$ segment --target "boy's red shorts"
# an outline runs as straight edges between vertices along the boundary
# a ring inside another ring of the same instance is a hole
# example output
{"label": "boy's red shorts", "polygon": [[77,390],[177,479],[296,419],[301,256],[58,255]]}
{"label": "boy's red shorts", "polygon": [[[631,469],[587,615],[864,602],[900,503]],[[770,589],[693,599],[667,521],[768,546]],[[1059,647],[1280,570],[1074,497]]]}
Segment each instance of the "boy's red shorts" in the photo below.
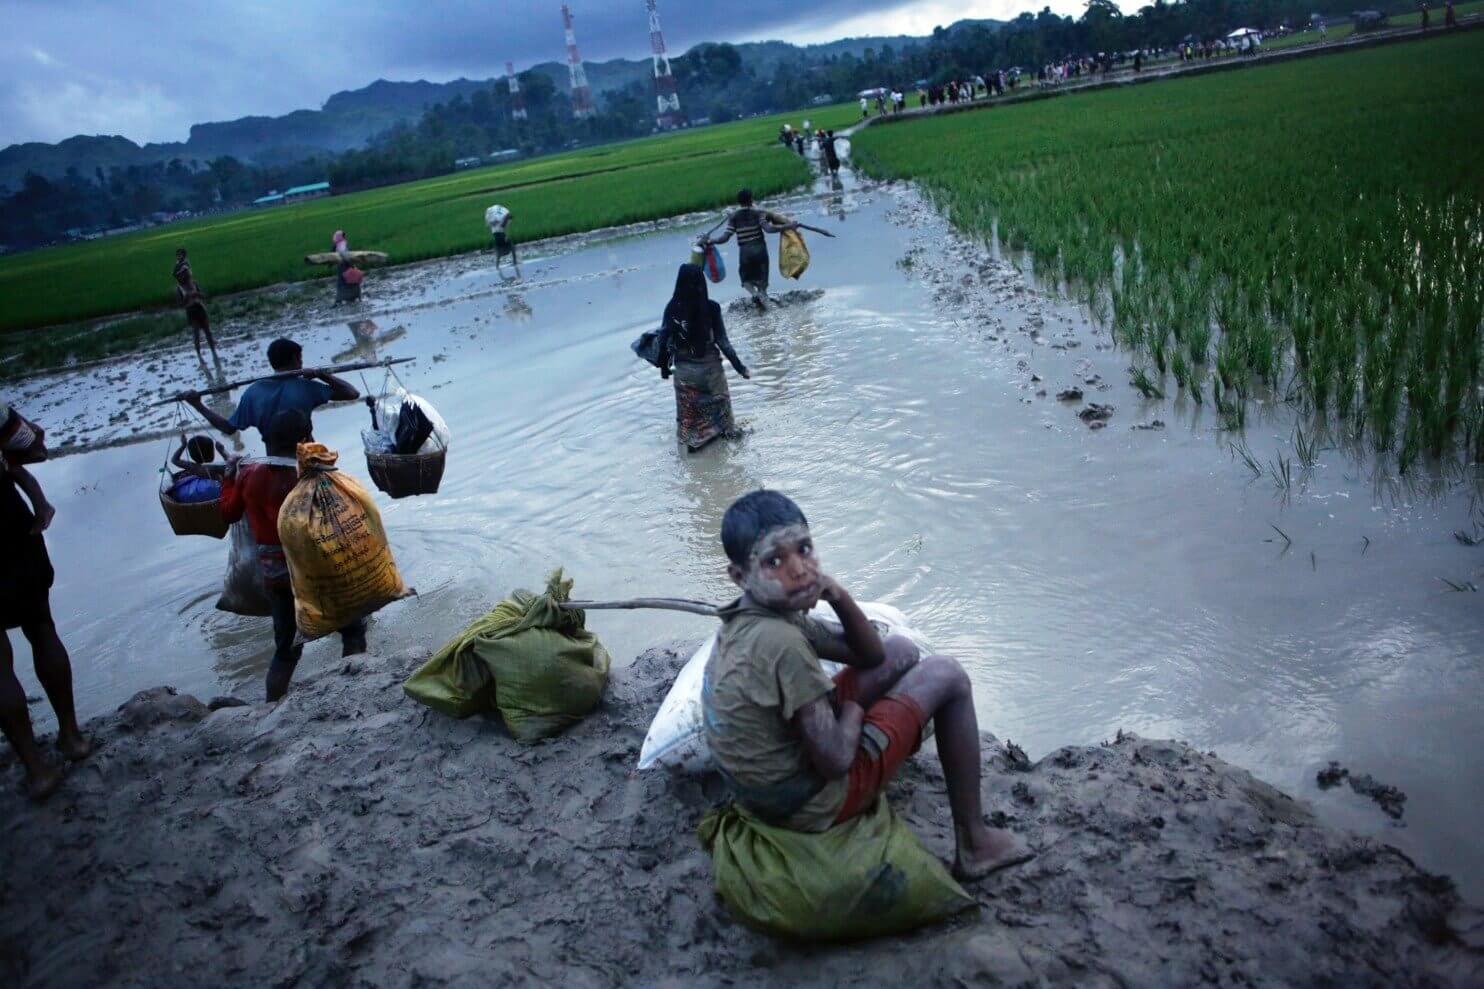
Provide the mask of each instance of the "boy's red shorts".
{"label": "boy's red shorts", "polygon": [[[919,748],[928,717],[910,696],[898,694],[880,698],[866,710],[859,747],[848,773],[846,797],[835,823],[844,822],[869,807],[902,765]],[[836,702],[851,701],[859,702],[858,672],[848,667],[834,677]]]}

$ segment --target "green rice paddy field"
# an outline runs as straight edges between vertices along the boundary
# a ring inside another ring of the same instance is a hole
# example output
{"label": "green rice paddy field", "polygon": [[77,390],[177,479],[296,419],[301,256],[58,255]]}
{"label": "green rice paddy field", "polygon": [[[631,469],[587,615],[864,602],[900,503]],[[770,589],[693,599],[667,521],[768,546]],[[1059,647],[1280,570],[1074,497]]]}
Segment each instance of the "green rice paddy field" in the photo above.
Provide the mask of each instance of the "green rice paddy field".
{"label": "green rice paddy field", "polygon": [[[1330,27],[1323,37],[1315,30],[1306,30],[1282,37],[1262,41],[1262,51],[1322,42],[1331,43],[1349,38],[1354,32],[1354,25],[1349,22]],[[1420,27],[1421,20],[1420,10],[1407,13],[1388,16],[1388,27]],[[1455,15],[1460,18],[1484,12],[1484,2],[1475,1],[1455,4]],[[1432,7],[1430,24],[1433,29],[1441,30],[1444,16],[1443,5],[1439,2]]]}
{"label": "green rice paddy field", "polygon": [[497,200],[513,210],[512,236],[518,242],[668,216],[732,202],[739,185],[748,184],[763,196],[800,186],[810,174],[804,161],[775,144],[779,125],[808,117],[815,126],[840,127],[854,121],[859,113],[853,103],[680,132],[288,206],[273,207],[169,225],[133,234],[31,252],[0,260],[0,334],[171,304],[173,252],[179,245],[189,249],[197,278],[210,296],[326,274],[303,264],[302,255],[330,249],[329,236],[337,228],[346,230],[354,247],[387,251],[396,263],[487,248],[491,240],[482,220],[485,208]]}
{"label": "green rice paddy field", "polygon": [[1226,427],[1241,428],[1252,396],[1294,399],[1339,437],[1397,454],[1403,471],[1421,456],[1458,449],[1484,460],[1481,360],[1484,248],[1484,32],[1471,32],[1320,58],[870,128],[855,139],[856,161],[872,174],[916,179],[960,228],[1026,250],[1042,272],[1072,284],[1141,361],[1133,381],[1149,395],[1175,393],[1213,404]]}

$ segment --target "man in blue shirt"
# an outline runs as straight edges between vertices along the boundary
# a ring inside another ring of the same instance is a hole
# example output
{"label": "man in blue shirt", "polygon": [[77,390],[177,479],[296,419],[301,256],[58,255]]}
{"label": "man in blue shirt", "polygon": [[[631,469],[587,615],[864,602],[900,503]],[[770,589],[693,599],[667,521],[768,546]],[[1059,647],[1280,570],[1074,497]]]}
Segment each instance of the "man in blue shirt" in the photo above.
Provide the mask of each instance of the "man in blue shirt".
{"label": "man in blue shirt", "polygon": [[267,353],[270,365],[275,373],[283,376],[256,381],[245,389],[231,418],[223,417],[204,405],[198,392],[186,392],[181,398],[216,428],[229,435],[250,427],[258,429],[261,437],[272,419],[278,412],[292,409],[302,411],[307,417],[316,408],[331,401],[354,401],[360,397],[358,390],[347,382],[327,372],[319,371],[301,376],[291,373],[302,369],[302,347],[291,339],[279,338],[270,343]]}

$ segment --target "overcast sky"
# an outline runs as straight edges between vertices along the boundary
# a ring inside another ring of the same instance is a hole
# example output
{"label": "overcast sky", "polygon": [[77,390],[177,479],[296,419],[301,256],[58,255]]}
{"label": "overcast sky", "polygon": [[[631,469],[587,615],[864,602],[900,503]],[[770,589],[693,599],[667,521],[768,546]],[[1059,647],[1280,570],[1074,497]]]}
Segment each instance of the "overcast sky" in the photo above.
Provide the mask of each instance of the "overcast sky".
{"label": "overcast sky", "polygon": [[[520,69],[541,61],[565,59],[559,0],[243,0],[213,3],[173,0],[0,0],[0,146],[23,141],[54,141],[76,134],[121,134],[136,141],[184,141],[192,123],[319,107],[333,91],[361,88],[374,80],[485,78],[502,73],[507,59]],[[779,39],[804,44],[867,34],[921,34],[965,16],[1008,19],[1023,9],[1040,9],[1045,0],[659,0],[663,27],[672,55],[700,41]],[[644,0],[570,0],[583,58],[647,57],[649,48]],[[1082,0],[1051,2],[1059,13],[1080,12]]]}

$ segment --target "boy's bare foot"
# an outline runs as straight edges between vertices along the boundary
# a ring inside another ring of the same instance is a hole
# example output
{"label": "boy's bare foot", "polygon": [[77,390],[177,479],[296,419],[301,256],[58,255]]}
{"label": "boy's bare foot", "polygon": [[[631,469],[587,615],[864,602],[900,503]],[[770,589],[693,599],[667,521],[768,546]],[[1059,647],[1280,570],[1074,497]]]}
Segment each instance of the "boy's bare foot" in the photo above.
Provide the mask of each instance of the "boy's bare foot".
{"label": "boy's bare foot", "polygon": [[57,791],[63,780],[63,773],[60,767],[48,766],[28,778],[26,786],[28,796],[35,804],[44,802]]}
{"label": "boy's bare foot", "polygon": [[79,762],[92,753],[92,743],[84,736],[79,733],[71,736],[59,736],[55,745],[69,762]]}
{"label": "boy's bare foot", "polygon": [[1035,853],[1022,837],[1007,830],[984,828],[981,833],[981,837],[970,846],[960,841],[952,870],[954,877],[962,881],[970,882],[980,880],[998,871],[1028,862],[1035,857]]}

